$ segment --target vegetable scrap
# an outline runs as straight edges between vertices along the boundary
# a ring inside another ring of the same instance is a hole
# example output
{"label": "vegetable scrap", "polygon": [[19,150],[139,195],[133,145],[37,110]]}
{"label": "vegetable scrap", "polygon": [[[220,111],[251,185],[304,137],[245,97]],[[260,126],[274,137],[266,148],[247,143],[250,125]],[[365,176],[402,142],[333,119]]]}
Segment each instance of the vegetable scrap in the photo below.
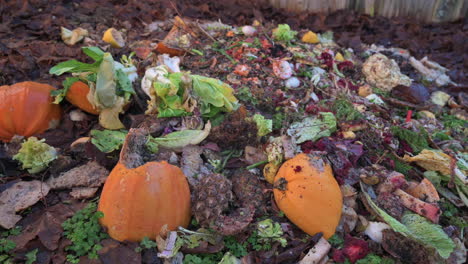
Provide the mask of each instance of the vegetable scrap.
{"label": "vegetable scrap", "polygon": [[[0,227],[0,260],[5,263],[89,263],[310,263],[465,263],[467,254],[468,158],[466,137],[468,133],[466,84],[452,72],[450,65],[434,61],[432,56],[401,47],[341,40],[345,37],[323,27],[299,27],[295,24],[271,23],[259,18],[252,23],[239,24],[189,18],[178,12],[174,18],[144,22],[146,18],[100,23],[93,28],[83,16],[52,31],[55,38],[49,41],[74,51],[58,60],[44,57],[53,66],[39,78],[41,82],[24,81],[0,86]],[[133,20],[145,26],[133,29]],[[214,12],[207,6],[205,13]]]}

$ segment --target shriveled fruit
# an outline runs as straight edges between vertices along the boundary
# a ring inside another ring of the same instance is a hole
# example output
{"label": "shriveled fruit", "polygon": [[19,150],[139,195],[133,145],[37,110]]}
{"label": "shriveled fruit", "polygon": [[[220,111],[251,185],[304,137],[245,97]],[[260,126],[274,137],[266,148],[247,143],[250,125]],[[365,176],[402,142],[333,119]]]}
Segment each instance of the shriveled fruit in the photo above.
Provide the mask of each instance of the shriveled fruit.
{"label": "shriveled fruit", "polygon": [[71,85],[66,95],[66,99],[72,104],[76,106],[86,112],[92,114],[97,115],[99,114],[99,110],[90,103],[87,97],[88,94],[90,90],[89,86],[83,82],[79,81],[77,81]]}
{"label": "shriveled fruit", "polygon": [[221,174],[211,174],[203,177],[194,187],[192,207],[192,211],[196,219],[200,224],[209,226],[213,222],[228,208],[229,202],[233,200],[232,185],[231,181]]}
{"label": "shriveled fruit", "polygon": [[120,32],[113,28],[109,28],[104,34],[102,40],[107,43],[111,44],[112,47],[117,48],[121,48],[125,46],[125,42]]}
{"label": "shriveled fruit", "polygon": [[275,200],[278,206],[293,223],[311,236],[321,231],[327,239],[333,235],[340,220],[342,208],[342,198],[341,191],[338,184],[333,175],[331,166],[318,156],[301,153],[284,163],[279,170],[275,178],[275,184],[274,192]]}
{"label": "shriveled fruit", "polygon": [[27,81],[14,84],[10,86],[0,86],[0,141],[9,141],[15,135],[19,135],[27,137],[36,134],[41,133],[48,129],[58,125],[61,115],[61,109],[59,105],[52,104],[52,98],[49,93],[56,89],[48,84]]}

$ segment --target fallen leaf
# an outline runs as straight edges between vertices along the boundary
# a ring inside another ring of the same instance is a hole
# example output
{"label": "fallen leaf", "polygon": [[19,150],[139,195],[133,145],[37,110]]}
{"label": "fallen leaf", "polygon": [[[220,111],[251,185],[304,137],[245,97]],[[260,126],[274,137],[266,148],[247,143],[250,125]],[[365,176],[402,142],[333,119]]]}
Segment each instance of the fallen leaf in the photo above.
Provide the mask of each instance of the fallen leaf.
{"label": "fallen leaf", "polygon": [[[56,250],[59,246],[59,241],[63,233],[62,224],[67,218],[72,216],[77,210],[81,209],[85,205],[80,203],[70,204],[65,204],[61,203],[45,209],[34,214],[28,216],[28,218],[37,219],[26,225],[20,235],[8,237],[10,240],[14,241],[16,245],[16,249],[24,248],[29,242],[37,237],[44,246],[51,251]],[[24,222],[28,222],[26,218]]]}
{"label": "fallen leaf", "polygon": [[134,251],[137,245],[136,243],[121,243],[115,240],[111,239],[107,239],[100,242],[103,248],[98,251],[99,257],[103,264],[141,264],[141,254]]}
{"label": "fallen leaf", "polygon": [[57,177],[50,178],[47,182],[48,186],[53,190],[58,189],[64,189],[76,187],[98,187],[102,185],[109,174],[109,171],[100,165],[95,161],[91,161],[83,165],[76,167],[66,172],[62,173]]}
{"label": "fallen leaf", "polygon": [[0,225],[4,228],[9,229],[14,227],[17,222],[21,219],[21,216],[15,214],[15,213],[24,209],[28,208],[47,195],[50,189],[50,188],[47,184],[36,180],[28,182],[22,181],[16,183],[6,190],[1,193],[0,198]]}

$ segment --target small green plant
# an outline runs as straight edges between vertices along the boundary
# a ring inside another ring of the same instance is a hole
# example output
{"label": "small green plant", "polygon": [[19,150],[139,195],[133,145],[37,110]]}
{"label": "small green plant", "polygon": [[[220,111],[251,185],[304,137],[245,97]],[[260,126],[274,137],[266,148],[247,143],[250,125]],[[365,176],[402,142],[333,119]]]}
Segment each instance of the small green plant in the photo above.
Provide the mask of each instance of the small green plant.
{"label": "small green plant", "polygon": [[186,264],[216,264],[220,262],[223,257],[223,253],[219,252],[218,253],[212,254],[186,254],[184,257],[183,263]]}
{"label": "small green plant", "polygon": [[224,239],[225,247],[236,257],[240,258],[248,254],[247,248],[248,242],[240,243],[232,236],[226,236]]}
{"label": "small green plant", "polygon": [[336,118],[341,121],[350,121],[358,119],[364,117],[361,113],[357,111],[351,102],[346,99],[342,98],[338,98],[332,103],[331,108],[331,109],[335,114]]}
{"label": "small green plant", "polygon": [[245,102],[245,103],[249,103],[255,106],[256,105],[259,103],[257,98],[255,98],[248,87],[242,87],[237,91],[236,96],[239,100]]}
{"label": "small green plant", "polygon": [[140,246],[136,247],[135,250],[136,252],[140,252],[144,250],[145,249],[149,249],[158,247],[156,242],[151,240],[147,237],[144,237],[140,243]]}
{"label": "small green plant", "polygon": [[344,244],[344,239],[340,236],[336,234],[333,235],[333,236],[329,238],[328,242],[335,248],[342,248]]}
{"label": "small green plant", "polygon": [[97,206],[96,202],[92,202],[83,209],[75,213],[75,215],[63,223],[62,226],[64,230],[64,234],[73,244],[65,249],[68,251],[67,260],[72,263],[78,263],[80,257],[86,255],[91,259],[97,259],[98,255],[97,253],[102,247],[99,242],[109,236],[105,233],[104,233],[99,223],[99,219],[103,217],[103,212],[97,212]]}
{"label": "small green plant", "polygon": [[283,127],[283,123],[285,118],[286,117],[284,113],[280,112],[278,112],[273,115],[273,129],[278,130],[276,129],[281,129]]}
{"label": "small green plant", "polygon": [[468,121],[463,120],[456,117],[457,116],[452,115],[444,114],[446,115],[442,115],[440,119],[446,129],[447,128],[454,130],[456,132],[461,132],[464,128],[468,128]]}
{"label": "small green plant", "polygon": [[16,243],[13,241],[6,238],[10,236],[10,235],[14,236],[20,234],[21,232],[21,226],[17,226],[13,228],[4,232],[0,233],[0,263],[4,263],[6,264],[13,263],[13,260],[10,254],[11,251],[16,248]]}
{"label": "small green plant", "polygon": [[37,248],[25,254],[26,258],[26,264],[32,264],[37,260],[37,256],[38,250]]}
{"label": "small green plant", "polygon": [[392,259],[384,257],[381,257],[375,254],[368,254],[366,257],[355,262],[357,264],[391,264],[396,263]]}
{"label": "small green plant", "polygon": [[391,129],[392,134],[401,140],[404,140],[412,149],[415,153],[419,153],[420,152],[424,149],[428,149],[429,145],[427,141],[428,134],[426,130],[422,127],[420,133],[417,133],[413,131],[396,126],[392,126]]}

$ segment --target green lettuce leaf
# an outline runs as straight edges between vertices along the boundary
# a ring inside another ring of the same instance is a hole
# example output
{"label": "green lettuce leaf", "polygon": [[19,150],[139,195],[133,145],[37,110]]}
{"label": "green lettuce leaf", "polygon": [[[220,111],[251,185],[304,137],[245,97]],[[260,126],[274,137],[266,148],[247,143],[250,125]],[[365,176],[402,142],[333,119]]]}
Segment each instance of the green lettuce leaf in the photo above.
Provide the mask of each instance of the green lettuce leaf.
{"label": "green lettuce leaf", "polygon": [[211,129],[211,125],[209,121],[208,121],[203,130],[185,130],[173,132],[166,135],[158,138],[154,138],[150,137],[148,141],[149,141],[151,148],[155,148],[150,144],[156,144],[161,147],[169,149],[178,150],[188,145],[194,145],[198,144],[204,140],[209,134]]}
{"label": "green lettuce leaf", "polygon": [[290,41],[294,39],[297,34],[297,31],[293,31],[288,24],[279,24],[278,27],[273,30],[273,37],[276,41],[280,41],[285,43],[289,43]]}
{"label": "green lettuce leaf", "polygon": [[430,222],[423,217],[413,213],[406,213],[403,217],[401,222],[391,216],[381,209],[374,203],[369,194],[365,190],[364,186],[361,182],[361,188],[368,204],[374,211],[378,215],[395,231],[420,243],[425,246],[436,250],[442,258],[447,259],[455,248],[455,244],[442,229],[440,225],[437,225]]}
{"label": "green lettuce leaf", "polygon": [[98,61],[102,59],[104,55],[104,51],[103,51],[98,47],[82,47],[82,51],[87,55],[93,59],[94,61]]}
{"label": "green lettuce leaf", "polygon": [[114,59],[110,53],[105,53],[97,74],[96,88],[95,93],[95,98],[97,102],[105,108],[111,108],[116,103],[117,99],[116,91],[115,70]]}
{"label": "green lettuce leaf", "polygon": [[253,117],[253,119],[255,122],[257,126],[257,135],[261,137],[266,135],[272,132],[273,126],[273,121],[270,119],[265,119],[264,116],[263,116],[259,114],[255,114]]}
{"label": "green lettuce leaf", "polygon": [[91,143],[97,147],[100,151],[105,153],[109,153],[116,150],[119,150],[123,144],[128,131],[122,130],[91,130]]}
{"label": "green lettuce leaf", "polygon": [[441,226],[433,224],[423,217],[419,215],[412,213],[405,213],[402,218],[402,223],[406,226],[412,237],[416,240],[421,242],[425,245],[435,248],[442,258],[447,259],[455,248],[455,243],[448,236],[443,230]]}
{"label": "green lettuce leaf", "polygon": [[104,53],[100,48],[96,47],[83,47],[82,50],[85,54],[92,58],[96,63],[91,64],[80,62],[76,60],[71,60],[60,63],[50,69],[48,73],[55,75],[60,75],[67,72],[71,73],[80,72],[91,72],[96,73],[98,70],[102,59],[104,55]]}
{"label": "green lettuce leaf", "polygon": [[131,94],[135,94],[132,84],[127,74],[121,69],[117,69],[115,72],[116,84],[116,94],[119,96],[123,96],[124,98],[128,100],[129,99]]}
{"label": "green lettuce leaf", "polygon": [[62,62],[53,67],[49,70],[49,74],[57,75],[58,76],[63,74],[64,73],[89,72],[97,72],[99,68],[100,62],[100,61],[94,62],[96,63],[91,64],[80,62],[76,60],[70,60],[68,61]]}
{"label": "green lettuce leaf", "polygon": [[59,104],[65,97],[68,91],[72,84],[80,80],[79,78],[75,77],[68,77],[62,82],[63,88],[64,89],[55,90],[51,91],[51,96],[55,97],[54,98],[54,104]]}
{"label": "green lettuce leaf", "polygon": [[323,137],[330,136],[336,129],[337,122],[335,117],[333,113],[327,112],[320,112],[318,116],[314,117],[308,117],[299,122],[293,123],[287,131],[288,135],[292,137],[298,145],[299,144],[309,140],[315,141]]}
{"label": "green lettuce leaf", "polygon": [[213,117],[221,111],[226,112],[230,112],[237,109],[239,105],[238,101],[234,95],[234,91],[231,86],[217,79],[202,76],[198,75],[191,75],[194,94],[198,96],[201,104],[201,110],[202,116],[207,117]]}
{"label": "green lettuce leaf", "polygon": [[19,161],[22,165],[22,169],[27,169],[29,173],[37,173],[42,171],[48,167],[49,163],[57,158],[57,151],[52,147],[45,143],[45,139],[38,140],[36,137],[30,137],[22,143],[18,153],[12,157],[13,159]]}

